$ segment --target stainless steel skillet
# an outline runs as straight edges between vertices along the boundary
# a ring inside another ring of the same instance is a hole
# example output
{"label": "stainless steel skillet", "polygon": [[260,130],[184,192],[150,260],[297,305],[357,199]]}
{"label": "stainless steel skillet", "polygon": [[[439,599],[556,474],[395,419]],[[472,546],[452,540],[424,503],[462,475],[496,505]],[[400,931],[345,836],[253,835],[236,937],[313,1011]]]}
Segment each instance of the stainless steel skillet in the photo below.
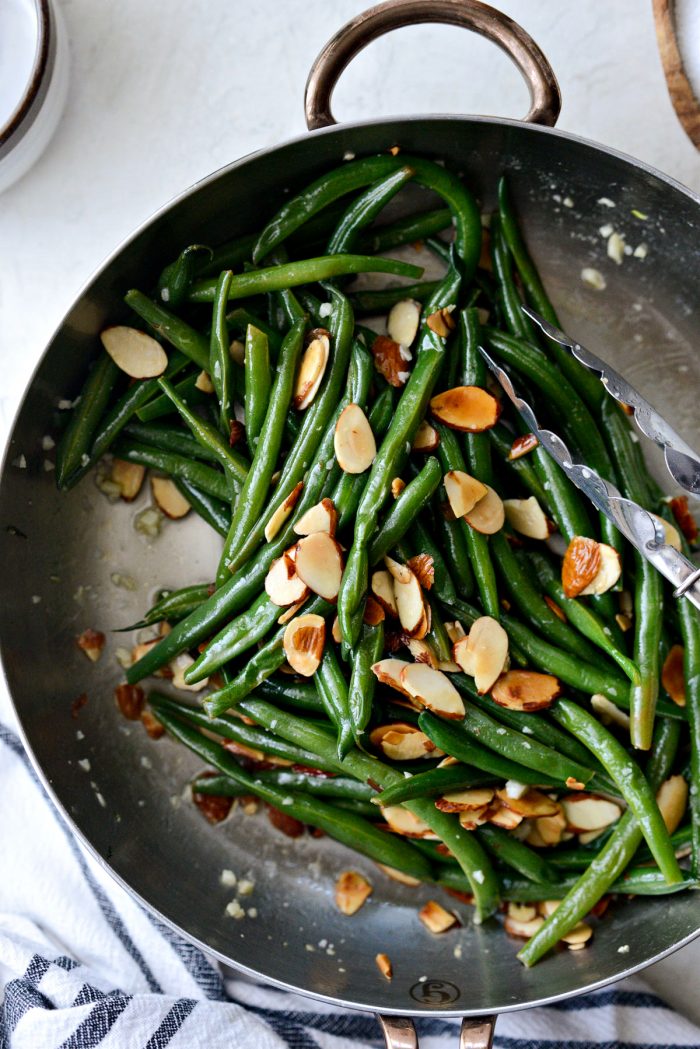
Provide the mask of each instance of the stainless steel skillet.
{"label": "stainless steel skillet", "polygon": [[[87,626],[106,630],[136,620],[156,589],[211,578],[217,546],[194,520],[172,524],[151,544],[131,527],[140,504],[110,506],[88,478],[67,496],[56,493],[41,438],[52,431],[57,403],[77,393],[101,328],[125,315],[121,301],[126,287],[149,287],[163,262],[191,241],[216,243],[260,224],[282,200],[286,187],[297,188],[350,153],[362,156],[398,144],[404,149],[442,157],[462,171],[488,208],[493,204],[497,177],[506,170],[527,237],[565,325],[591,346],[603,345],[614,365],[655,402],[692,446],[699,438],[696,409],[700,361],[692,346],[697,332],[700,200],[658,172],[616,153],[539,125],[554,123],[558,110],[557,82],[537,46],[505,17],[477,3],[401,0],[350,23],[319,57],[308,83],[307,112],[314,127],[329,121],[329,92],[344,63],[364,43],[402,21],[451,20],[488,34],[517,60],[533,91],[532,123],[485,118],[418,117],[329,128],[235,163],[200,183],[158,214],[115,253],[77,300],[39,363],[14,425],[0,487],[0,548],[2,560],[0,631],[5,669],[28,749],[50,793],[78,835],[126,888],[191,940],[239,969],[327,1001],[382,1013],[388,1044],[411,1046],[410,1023],[399,1018],[430,1015],[476,1018],[464,1031],[464,1046],[487,1044],[492,1014],[568,997],[629,974],[685,943],[700,931],[700,908],[693,895],[617,904],[614,916],[601,922],[590,950],[552,956],[528,972],[515,959],[516,947],[496,924],[466,927],[448,938],[431,937],[416,920],[416,909],[430,894],[387,882],[372,866],[323,840],[286,841],[261,818],[235,817],[213,830],[182,799],[182,788],[198,766],[166,739],[156,743],[118,717],[111,696],[121,674],[114,657],[120,636],[114,635],[101,662],[91,667],[75,647],[74,636]],[[332,901],[334,875],[349,863],[366,871],[376,890],[369,904],[351,920],[338,915]],[[218,881],[222,868],[253,874],[258,918],[235,922],[223,914],[231,894]],[[647,244],[646,258],[624,257],[621,266],[607,258],[599,227],[609,222],[624,233],[629,245]],[[389,952],[396,975],[388,984],[375,972],[374,955]],[[607,288],[598,292],[580,280],[584,267],[599,269]],[[73,720],[70,705],[84,691],[89,700]]]}

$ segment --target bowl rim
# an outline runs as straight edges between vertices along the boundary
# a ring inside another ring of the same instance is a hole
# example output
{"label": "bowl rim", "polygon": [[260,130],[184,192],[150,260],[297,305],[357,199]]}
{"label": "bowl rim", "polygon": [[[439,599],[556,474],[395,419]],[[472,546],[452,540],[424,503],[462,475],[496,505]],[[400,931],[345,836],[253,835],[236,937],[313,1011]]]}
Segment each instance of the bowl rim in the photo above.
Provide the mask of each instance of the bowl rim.
{"label": "bowl rim", "polygon": [[4,126],[0,127],[0,157],[16,144],[10,141],[18,136],[22,137],[33,123],[45,96],[55,54],[54,29],[49,0],[33,0],[37,30],[36,47],[32,68],[20,99]]}

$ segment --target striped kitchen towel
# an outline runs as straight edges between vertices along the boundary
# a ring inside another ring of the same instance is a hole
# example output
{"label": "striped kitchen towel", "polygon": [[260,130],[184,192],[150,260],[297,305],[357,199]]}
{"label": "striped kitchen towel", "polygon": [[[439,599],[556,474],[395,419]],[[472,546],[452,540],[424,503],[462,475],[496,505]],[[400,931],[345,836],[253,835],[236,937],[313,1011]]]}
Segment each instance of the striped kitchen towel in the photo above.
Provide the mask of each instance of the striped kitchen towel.
{"label": "striped kitchen towel", "polygon": [[[221,1049],[359,1049],[382,1044],[376,1021],[371,1015],[343,1010],[238,977],[226,979],[216,963],[145,911],[78,845],[40,786],[14,729],[6,696],[0,695],[0,992],[0,1049]],[[700,1048],[700,1029],[670,1008],[639,979],[552,1006],[500,1017],[494,1043],[497,1049],[642,1049]],[[458,1022],[451,1020],[422,1020],[418,1025],[422,1049],[447,1049],[458,1045]]]}

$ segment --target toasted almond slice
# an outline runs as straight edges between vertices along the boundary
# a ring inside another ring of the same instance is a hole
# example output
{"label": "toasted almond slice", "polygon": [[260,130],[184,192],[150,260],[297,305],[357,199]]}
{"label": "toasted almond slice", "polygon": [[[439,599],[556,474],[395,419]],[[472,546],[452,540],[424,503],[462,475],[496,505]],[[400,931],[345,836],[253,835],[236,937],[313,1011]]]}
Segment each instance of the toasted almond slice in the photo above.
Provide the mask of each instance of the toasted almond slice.
{"label": "toasted almond slice", "polygon": [[[307,598],[306,597],[286,608],[284,612],[278,617],[277,621],[278,625],[283,625],[290,621],[295,616],[298,614],[306,602]],[[307,590],[307,596],[308,594],[308,588]]]}
{"label": "toasted almond slice", "polygon": [[420,321],[421,305],[415,300],[408,298],[395,303],[387,317],[387,330],[391,339],[405,348],[409,348],[415,339]]}
{"label": "toasted almond slice", "polygon": [[273,561],[265,579],[265,590],[273,603],[281,607],[292,605],[304,600],[308,594],[309,590],[306,584],[296,573],[295,566],[286,553]]}
{"label": "toasted almond slice", "polygon": [[567,821],[568,828],[576,833],[602,829],[616,822],[621,817],[621,808],[614,802],[590,793],[582,792],[577,792],[564,797],[562,803]]}
{"label": "toasted almond slice", "polygon": [[115,458],[112,465],[110,480],[119,486],[121,498],[127,502],[133,501],[139,493],[144,479],[146,470],[144,466]]}
{"label": "toasted almond slice", "polygon": [[195,388],[198,390],[207,394],[214,394],[214,386],[209,374],[203,369],[199,374],[195,383]]}
{"label": "toasted almond slice", "polygon": [[117,366],[130,377],[136,379],[152,378],[162,375],[168,364],[167,355],[160,343],[144,332],[127,326],[113,326],[102,330],[100,337],[104,348]]}
{"label": "toasted almond slice", "polygon": [[567,617],[561,607],[546,594],[544,594],[543,599],[552,612],[563,622],[567,622]]}
{"label": "toasted almond slice", "polygon": [[401,679],[401,674],[410,664],[405,661],[391,658],[385,658],[372,665],[372,671],[380,682],[389,686],[404,695],[410,697],[410,694],[404,685]]}
{"label": "toasted almond slice", "polygon": [[169,664],[170,669],[172,673],[172,685],[176,688],[188,691],[197,692],[207,687],[209,681],[208,677],[189,685],[185,680],[184,675],[187,670],[193,665],[195,661],[187,652],[183,652],[174,658]]}
{"label": "toasted almond slice", "polygon": [[376,456],[376,442],[369,422],[362,408],[356,404],[349,404],[343,409],[336,423],[334,438],[334,448],[337,461],[343,471],[352,474],[361,474],[369,468]]}
{"label": "toasted almond slice", "polygon": [[452,719],[462,719],[466,713],[461,697],[446,675],[442,671],[435,670],[425,664],[416,663],[406,665],[400,672],[400,681],[409,694],[419,701],[429,710],[444,717]]}
{"label": "toasted almond slice", "polygon": [[525,939],[528,939],[537,932],[544,922],[543,916],[536,916],[529,921],[525,922],[517,921],[506,914],[504,924],[505,932],[512,936]]}
{"label": "toasted almond slice", "polygon": [[191,506],[187,499],[182,495],[172,480],[168,478],[151,477],[151,486],[154,499],[160,510],[168,517],[172,519],[179,519],[185,516],[190,510]]}
{"label": "toasted almond slice", "polygon": [[395,477],[391,483],[391,493],[393,498],[396,500],[401,493],[405,488],[406,484],[401,477]]}
{"label": "toasted almond slice", "polygon": [[558,908],[560,906],[561,900],[547,900],[538,902],[536,911],[546,918],[552,915]]}
{"label": "toasted almond slice", "polygon": [[339,591],[343,569],[341,551],[338,543],[326,532],[317,532],[300,539],[296,546],[296,558],[295,565],[297,574],[309,587],[313,592],[329,601],[335,601]]}
{"label": "toasted almond slice", "polygon": [[393,969],[391,961],[388,955],[384,953],[378,953],[375,957],[375,962],[380,972],[387,980],[391,981],[393,974]]}
{"label": "toasted almond slice", "polygon": [[524,499],[508,499],[503,501],[506,518],[513,529],[526,537],[538,540],[545,540],[549,538],[550,532],[549,523],[540,505],[534,495]]}
{"label": "toasted almond slice", "polygon": [[451,642],[454,644],[463,638],[467,636],[463,626],[459,621],[449,621],[444,623],[445,629]]}
{"label": "toasted almond slice", "polygon": [[130,655],[131,659],[131,666],[135,663],[149,652],[158,642],[158,638],[152,638],[149,640],[138,643],[132,647]]}
{"label": "toasted almond slice", "polygon": [[419,911],[419,918],[429,931],[435,934],[440,934],[459,923],[456,915],[448,911],[437,902],[433,900],[429,900]]}
{"label": "toasted almond slice", "polygon": [[428,328],[441,337],[445,338],[456,328],[456,323],[452,315],[454,308],[453,306],[447,306],[436,311],[427,317],[426,321]]}
{"label": "toasted almond slice", "polygon": [[336,614],[333,621],[331,633],[333,640],[339,645],[342,641],[342,633],[340,627],[339,618]]}
{"label": "toasted almond slice", "polygon": [[430,406],[433,416],[450,428],[466,432],[481,432],[494,426],[500,415],[500,406],[496,398],[479,386],[460,386],[440,393],[431,399]]}
{"label": "toasted almond slice", "polygon": [[358,872],[348,870],[342,872],[336,881],[335,890],[335,899],[336,905],[343,915],[350,916],[356,913],[366,901],[373,891],[369,882]]}
{"label": "toasted almond slice", "polygon": [[515,902],[508,902],[507,914],[513,921],[520,922],[528,922],[533,920],[537,914],[537,908],[531,904],[522,904]]}
{"label": "toasted almond slice", "polygon": [[688,784],[682,775],[674,775],[663,782],[656,795],[656,800],[669,833],[672,834],[678,827],[685,812],[689,795]]}
{"label": "toasted almond slice", "polygon": [[398,609],[394,592],[393,576],[387,571],[379,570],[374,572],[371,578],[371,590],[377,600],[384,609],[387,614],[396,618],[398,617]]}
{"label": "toasted almond slice", "polygon": [[147,734],[150,738],[155,740],[161,738],[165,733],[165,728],[150,710],[143,710],[140,715],[141,721]]}
{"label": "toasted almond slice", "polygon": [[415,662],[426,664],[434,669],[439,669],[437,656],[429,643],[425,641],[414,638],[406,638],[406,644]]}
{"label": "toasted almond slice", "polygon": [[511,461],[516,460],[531,451],[540,444],[534,433],[527,434],[518,436],[513,442],[508,457]]}
{"label": "toasted almond slice", "polygon": [[551,816],[546,816],[534,819],[530,822],[525,840],[527,844],[537,848],[544,848],[559,844],[561,842],[566,829],[566,820],[562,808]]}
{"label": "toasted almond slice", "polygon": [[410,558],[407,562],[407,566],[415,575],[421,587],[425,590],[430,590],[434,582],[434,562],[433,558],[430,554],[422,553]]}
{"label": "toasted almond slice", "polygon": [[400,722],[393,722],[386,725],[377,726],[370,734],[370,742],[392,760],[406,761],[439,756],[440,752],[426,735],[415,726]]}
{"label": "toasted almond slice", "polygon": [[562,566],[562,585],[566,597],[572,598],[578,596],[595,578],[600,568],[602,559],[600,545],[595,540],[582,536],[574,536],[567,547]]}
{"label": "toasted almond slice", "polygon": [[425,609],[422,589],[414,573],[406,568],[408,575],[407,582],[402,582],[394,578],[394,592],[396,600],[399,622],[406,633],[410,636],[423,637],[428,630],[423,630],[425,614]]}
{"label": "toasted almond slice", "polygon": [[497,797],[505,807],[509,808],[525,818],[534,818],[554,815],[560,811],[559,803],[536,789],[530,789],[523,795],[519,797],[511,797],[506,789],[497,791]]}
{"label": "toasted almond slice", "polygon": [[380,810],[390,829],[396,833],[411,837],[437,839],[426,822],[415,815],[401,805],[384,807],[380,806]]}
{"label": "toasted almond slice", "polygon": [[436,430],[431,424],[424,420],[420,425],[413,441],[412,450],[420,452],[429,453],[435,450],[439,444],[439,436]]}
{"label": "toasted almond slice", "polygon": [[464,516],[470,526],[480,533],[489,535],[494,534],[502,528],[505,521],[505,513],[503,503],[499,496],[491,487],[487,486],[487,494],[476,504],[474,508]]}
{"label": "toasted almond slice", "polygon": [[245,365],[245,346],[242,341],[235,339],[230,343],[229,352],[231,357],[235,363],[242,367]]}
{"label": "toasted almond slice", "polygon": [[580,922],[570,930],[565,936],[561,937],[562,942],[566,943],[570,949],[581,949],[591,939],[593,932],[591,926],[584,922]]}
{"label": "toasted almond slice", "polygon": [[618,625],[623,632],[627,632],[632,626],[632,619],[627,615],[621,613],[615,614],[615,620]]}
{"label": "toasted almond slice", "polygon": [[308,677],[312,676],[318,668],[322,657],[325,640],[325,621],[321,616],[311,613],[306,613],[292,620],[287,624],[283,639],[283,647],[286,658],[293,670],[302,675]]}
{"label": "toasted almond slice", "polygon": [[438,661],[438,669],[446,673],[461,673],[461,666],[452,660]]}
{"label": "toasted almond slice", "polygon": [[388,556],[384,556],[384,562],[386,567],[389,571],[394,580],[405,584],[410,582],[411,570],[408,566],[397,561]]}
{"label": "toasted almond slice", "polygon": [[491,690],[491,696],[498,705],[515,711],[531,712],[544,709],[550,706],[561,693],[561,682],[552,675],[526,670],[511,670],[501,676]]}
{"label": "toasted almond slice", "polygon": [[594,694],[591,698],[591,706],[604,724],[615,723],[627,731],[629,731],[630,725],[630,718],[628,714],[619,708],[606,697],[601,694]]}
{"label": "toasted almond slice", "polygon": [[309,508],[293,526],[293,530],[297,535],[306,536],[321,532],[328,533],[332,538],[335,534],[338,520],[338,515],[331,498],[325,498],[320,502]]}
{"label": "toasted almond slice", "polygon": [[469,812],[483,809],[491,803],[495,792],[489,788],[475,788],[465,790],[450,792],[438,798],[435,802],[436,807],[442,811],[449,812]]}
{"label": "toasted almond slice", "polygon": [[612,547],[603,543],[598,544],[601,561],[599,569],[592,581],[580,592],[581,596],[602,594],[606,592],[617,583],[622,571],[622,565],[619,553]]}
{"label": "toasted almond slice", "polygon": [[652,513],[651,515],[661,526],[663,530],[666,544],[670,546],[674,549],[680,552],[682,551],[682,544],[679,532],[671,523],[662,518],[657,515]]}
{"label": "toasted almond slice", "polygon": [[312,403],[323,378],[329,357],[330,343],[328,335],[324,332],[320,334],[310,342],[304,351],[300,362],[296,378],[292,404],[298,410],[304,410]]}
{"label": "toasted almond slice", "polygon": [[88,627],[75,639],[78,646],[92,663],[96,662],[100,659],[106,640],[105,634]]}
{"label": "toasted almond slice", "polygon": [[669,503],[673,515],[681,531],[688,542],[692,545],[697,541],[699,528],[696,521],[690,512],[688,502],[687,496],[683,495],[672,498]]}
{"label": "toasted almond slice", "polygon": [[502,805],[499,800],[498,806],[492,806],[488,816],[488,821],[496,826],[506,830],[514,830],[522,822],[523,817]]}
{"label": "toasted almond slice", "polygon": [[473,509],[479,501],[487,495],[487,486],[462,470],[451,470],[444,475],[444,484],[450,506],[456,518],[463,517]]}
{"label": "toasted almond slice", "polygon": [[671,647],[664,662],[661,674],[661,681],[664,688],[674,703],[681,707],[686,706],[686,698],[684,668],[684,647],[677,644]]}
{"label": "toasted almond slice", "polygon": [[284,501],[275,510],[265,526],[264,533],[266,541],[270,542],[277,534],[292,512],[301,494],[303,487],[303,481],[299,481]]}
{"label": "toasted almond slice", "polygon": [[567,776],[565,783],[568,789],[574,791],[583,791],[585,787],[585,784],[577,780],[572,776]]}
{"label": "toasted almond slice", "polygon": [[383,607],[372,595],[368,595],[365,604],[363,614],[363,623],[370,626],[375,626],[384,621],[387,616]]}
{"label": "toasted almond slice", "polygon": [[411,353],[390,337],[383,335],[378,335],[372,343],[371,350],[375,367],[391,386],[398,388],[403,387],[408,380],[410,373],[408,369],[408,362],[411,357]]}
{"label": "toasted almond slice", "polygon": [[605,828],[601,829],[597,829],[592,831],[583,832],[579,833],[578,838],[580,845],[587,845],[591,843],[601,836],[605,829]]}
{"label": "toasted almond slice", "polygon": [[[465,661],[465,672],[470,672],[474,677],[476,687],[480,694],[488,692],[502,673],[508,660],[508,636],[498,621],[488,616],[482,616],[474,622],[464,643],[459,641],[454,647],[456,661],[462,665],[457,653],[463,653]],[[466,671],[466,666],[471,666],[471,671]]]}
{"label": "toasted almond slice", "polygon": [[377,867],[391,879],[409,887],[417,887],[422,884],[420,880],[404,872],[383,864],[377,862]]}

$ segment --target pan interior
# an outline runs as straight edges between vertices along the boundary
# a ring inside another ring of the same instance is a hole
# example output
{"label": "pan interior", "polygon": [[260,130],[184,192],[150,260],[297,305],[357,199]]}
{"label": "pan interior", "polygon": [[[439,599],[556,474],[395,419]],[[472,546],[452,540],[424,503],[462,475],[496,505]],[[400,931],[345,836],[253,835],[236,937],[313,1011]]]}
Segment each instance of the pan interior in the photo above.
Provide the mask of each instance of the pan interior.
{"label": "pan interior", "polygon": [[[698,445],[697,400],[700,366],[692,335],[697,328],[698,202],[679,187],[622,157],[563,135],[502,121],[425,118],[340,127],[246,159],[213,176],[167,208],[120,250],[83,293],[44,355],[15,423],[0,492],[3,564],[0,628],[6,673],[27,741],[51,791],[85,841],[142,900],[187,935],[230,963],[302,991],[361,1008],[400,1012],[489,1012],[532,1005],[596,986],[650,961],[699,931],[698,906],[690,894],[616,904],[613,914],[598,925],[593,946],[582,952],[556,954],[528,972],[514,958],[519,945],[507,938],[496,921],[478,928],[461,905],[461,929],[435,938],[417,920],[417,909],[438,890],[403,887],[327,839],[288,840],[270,826],[263,812],[249,817],[239,810],[222,826],[209,827],[182,792],[200,763],[168,740],[150,741],[138,723],[125,722],[115,710],[111,692],[122,677],[116,651],[133,637],[108,632],[138,619],[158,589],[211,579],[219,544],[195,519],[167,523],[153,541],[135,532],[134,517],[150,500],[145,492],[136,503],[110,505],[89,477],[67,496],[56,493],[41,438],[54,432],[58,401],[76,394],[101,327],[126,317],[120,297],[128,287],[150,288],[161,266],[187,242],[213,243],[260,225],[283,197],[283,188],[300,186],[350,152],[360,155],[400,143],[403,149],[448,157],[490,208],[498,176],[506,170],[529,243],[565,327],[621,370],[667,415],[691,445]],[[364,872],[375,888],[370,901],[352,919],[340,916],[333,903],[334,878],[347,867]],[[223,869],[251,878],[256,888],[242,903],[257,912],[237,921],[224,913],[235,892],[220,881]],[[645,258],[625,255],[620,266],[608,258],[600,228],[610,223],[632,248],[646,244]],[[102,661],[90,665],[73,640],[87,626],[109,633]],[[379,951],[391,955],[395,975],[391,984],[380,978],[373,961]],[[585,266],[601,271],[606,290],[595,291],[580,279]],[[89,700],[73,718],[72,702],[84,692]]]}

